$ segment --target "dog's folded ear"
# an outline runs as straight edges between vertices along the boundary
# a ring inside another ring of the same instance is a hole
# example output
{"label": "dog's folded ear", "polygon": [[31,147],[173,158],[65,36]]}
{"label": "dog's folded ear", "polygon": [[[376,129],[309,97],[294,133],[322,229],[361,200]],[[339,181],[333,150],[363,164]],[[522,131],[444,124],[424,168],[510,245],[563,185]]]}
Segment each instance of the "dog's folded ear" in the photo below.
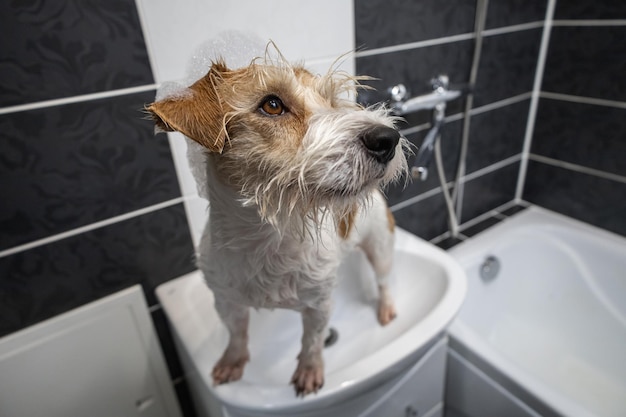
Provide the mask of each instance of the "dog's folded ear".
{"label": "dog's folded ear", "polygon": [[213,152],[221,153],[224,147],[227,133],[225,119],[226,112],[225,105],[220,99],[217,90],[217,85],[220,81],[221,73],[227,68],[222,64],[218,63],[213,65],[208,73],[189,87],[186,93],[171,97],[149,104],[146,108],[159,128],[164,131],[178,131],[207,148]]}

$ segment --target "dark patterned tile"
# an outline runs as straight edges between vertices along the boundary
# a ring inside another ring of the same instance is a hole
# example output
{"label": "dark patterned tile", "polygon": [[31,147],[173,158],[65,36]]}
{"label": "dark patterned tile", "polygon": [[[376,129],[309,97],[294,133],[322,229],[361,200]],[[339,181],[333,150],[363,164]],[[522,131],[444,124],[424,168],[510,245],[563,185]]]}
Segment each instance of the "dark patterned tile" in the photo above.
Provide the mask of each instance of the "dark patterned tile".
{"label": "dark patterned tile", "polygon": [[442,249],[446,250],[450,249],[458,244],[463,242],[463,239],[451,237],[448,237],[436,243],[436,245]]}
{"label": "dark patterned tile", "polygon": [[562,0],[556,2],[554,18],[557,19],[626,19],[626,2],[618,0]]}
{"label": "dark patterned tile", "polygon": [[[435,188],[441,186],[437,173],[434,152],[432,158],[428,166],[428,173],[426,181],[414,180],[410,180],[406,183],[402,181],[388,187],[385,191],[390,205],[396,204],[407,199],[418,195]],[[458,164],[458,160],[462,128],[462,120],[458,120],[444,125],[441,135],[440,140],[442,158],[447,181],[452,181],[456,172],[456,168]],[[428,131],[422,131],[408,136],[409,141],[414,145],[413,150],[416,154],[408,156],[409,166],[413,166],[419,149]]]}
{"label": "dark patterned tile", "polygon": [[154,289],[161,283],[194,270],[193,255],[194,251],[183,205],[179,204],[164,209],[19,253],[0,258],[0,336],[7,334],[100,298],[135,284],[142,284],[149,305],[156,304]]}
{"label": "dark patterned tile", "polygon": [[523,198],[527,201],[622,235],[626,236],[626,184],[530,160],[529,162]]}
{"label": "dark patterned tile", "polygon": [[131,0],[98,1],[94,0],[61,0],[48,2],[34,1],[0,1],[0,106],[6,106],[154,83],[135,3]]}
{"label": "dark patterned tile", "polygon": [[464,186],[462,213],[461,223],[464,223],[478,216],[496,208],[514,199],[515,195],[519,170],[519,163],[514,163],[466,182]]}
{"label": "dark patterned tile", "polygon": [[0,205],[0,250],[134,210],[180,196],[180,191],[166,135],[154,137],[152,121],[144,120],[141,108],[155,97],[153,92],[138,94],[9,114],[0,116],[0,195],[11,196]]}
{"label": "dark patterned tile", "polygon": [[[364,83],[375,89],[362,91],[359,95],[359,102],[366,104],[371,104],[389,99],[388,88],[403,82],[412,96],[433,92],[430,80],[442,74],[448,75],[451,86],[464,84],[468,82],[472,56],[473,42],[468,40],[414,49],[356,58],[356,74],[374,76],[376,80]],[[410,126],[430,121],[430,112],[423,111],[406,117]],[[462,110],[463,100],[459,99],[448,103],[447,114],[452,115]]]}
{"label": "dark patterned tile", "polygon": [[596,169],[626,176],[626,140],[626,109],[608,107],[546,99],[541,99],[538,109],[531,151],[532,153],[585,166]]}
{"label": "dark patterned tile", "polygon": [[395,221],[398,226],[426,240],[432,239],[448,231],[448,221],[447,212],[444,199],[441,193],[435,195],[403,208],[394,212]]}
{"label": "dark patterned tile", "polygon": [[626,101],[626,78],[624,74],[626,70],[626,26],[608,27],[556,27],[552,29],[543,80],[542,91],[622,101]]}
{"label": "dark patterned tile", "polygon": [[356,47],[370,49],[431,39],[466,33],[473,31],[475,10],[475,0],[457,0],[442,2],[438,0],[424,0],[407,2],[402,0],[355,0],[355,25]]}
{"label": "dark patterned tile", "polygon": [[547,0],[490,0],[488,4],[487,12],[486,29],[508,26],[545,20],[547,7]]}
{"label": "dark patterned tile", "polygon": [[501,214],[506,216],[509,217],[521,212],[528,208],[528,205],[523,205],[519,204],[502,211],[501,210]]}
{"label": "dark patterned tile", "polygon": [[526,128],[530,100],[523,101],[472,116],[470,128],[470,133],[466,163],[466,172],[470,173],[522,152]]}
{"label": "dark patterned tile", "polygon": [[531,91],[533,86],[542,34],[542,29],[534,29],[514,32],[493,36],[485,37],[483,41],[482,52],[475,89],[474,108]]}
{"label": "dark patterned tile", "polygon": [[460,232],[465,236],[472,237],[479,233],[488,229],[501,221],[501,218],[492,216],[470,227],[465,228]]}

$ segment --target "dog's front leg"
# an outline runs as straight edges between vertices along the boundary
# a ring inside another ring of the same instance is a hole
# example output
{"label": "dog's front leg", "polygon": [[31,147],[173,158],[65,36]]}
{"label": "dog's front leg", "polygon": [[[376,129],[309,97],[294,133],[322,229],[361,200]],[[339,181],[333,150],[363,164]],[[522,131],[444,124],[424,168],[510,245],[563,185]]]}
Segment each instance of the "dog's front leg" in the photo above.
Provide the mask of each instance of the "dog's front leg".
{"label": "dog's front leg", "polygon": [[249,308],[244,306],[216,298],[215,303],[215,307],[223,322],[228,329],[230,337],[228,345],[219,361],[215,365],[212,372],[213,381],[216,385],[238,380],[242,377],[244,366],[249,361],[248,337]]}
{"label": "dog's front leg", "polygon": [[322,355],[324,344],[325,331],[330,315],[330,301],[325,301],[319,309],[307,308],[301,311],[303,326],[302,346],[300,354],[298,356],[298,366],[292,378],[292,384],[294,384],[296,395],[303,396],[313,392],[317,392],[323,385],[324,381],[324,367]]}

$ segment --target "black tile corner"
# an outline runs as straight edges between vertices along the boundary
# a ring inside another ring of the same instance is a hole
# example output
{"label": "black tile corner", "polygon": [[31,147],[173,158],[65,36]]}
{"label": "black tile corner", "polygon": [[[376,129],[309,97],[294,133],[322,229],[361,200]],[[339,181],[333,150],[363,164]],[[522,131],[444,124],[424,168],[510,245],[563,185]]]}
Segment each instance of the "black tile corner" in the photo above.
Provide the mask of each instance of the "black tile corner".
{"label": "black tile corner", "polygon": [[515,198],[520,162],[515,162],[466,182],[464,187],[461,224],[469,220],[505,204],[511,201]]}
{"label": "black tile corner", "polygon": [[528,167],[523,196],[524,200],[605,229],[621,235],[626,236],[626,184],[608,179],[546,164],[531,160]]}
{"label": "black tile corner", "polygon": [[141,284],[149,306],[156,303],[155,288],[162,283],[195,270],[193,259],[194,250],[183,203],[172,206],[28,250],[0,258],[0,319],[0,336],[7,334],[136,284]]}
{"label": "black tile corner", "polygon": [[137,10],[134,0],[112,0],[108,1],[82,0],[59,0],[37,4],[30,2],[6,1],[0,2],[0,106],[9,106],[149,84],[154,82]]}
{"label": "black tile corner", "polygon": [[475,0],[458,0],[443,2],[436,0],[424,0],[409,2],[401,0],[356,0],[354,4],[355,10],[355,35],[357,48],[373,49],[392,45],[401,44],[438,38],[472,32],[474,23],[475,7]]}

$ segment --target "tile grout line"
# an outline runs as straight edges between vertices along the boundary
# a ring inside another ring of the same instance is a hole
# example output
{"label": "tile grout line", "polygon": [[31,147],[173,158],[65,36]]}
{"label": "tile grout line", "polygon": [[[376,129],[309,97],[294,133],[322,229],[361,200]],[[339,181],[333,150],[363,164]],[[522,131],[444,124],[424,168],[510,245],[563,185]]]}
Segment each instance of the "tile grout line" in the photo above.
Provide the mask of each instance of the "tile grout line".
{"label": "tile grout line", "polygon": [[539,95],[543,79],[543,73],[545,69],[554,13],[556,4],[556,0],[549,0],[544,23],[541,44],[536,69],[531,101],[528,116],[522,151],[517,183],[514,198],[521,199],[525,183],[525,179],[528,163],[528,157],[530,152],[539,102]]}
{"label": "tile grout line", "polygon": [[184,197],[178,197],[176,198],[120,215],[103,220],[91,223],[90,224],[52,235],[7,249],[0,251],[0,258],[12,255],[41,246],[56,242],[68,238],[108,226],[165,208],[184,202]]}
{"label": "tile grout line", "polygon": [[539,28],[544,25],[544,20],[539,20],[541,21],[530,22],[508,26],[498,28],[488,29],[483,30],[483,36],[486,37],[517,32]]}
{"label": "tile grout line", "polygon": [[390,53],[422,48],[427,47],[441,45],[465,40],[474,39],[474,33],[465,33],[463,34],[455,35],[432,39],[388,46],[371,49],[369,50],[359,51],[355,53],[355,58],[359,58]]}
{"label": "tile grout line", "polygon": [[[474,31],[460,34],[447,36],[425,40],[405,43],[375,48],[369,50],[357,51],[355,54],[355,58],[365,57],[409,50],[441,45],[475,38]],[[483,36],[488,37],[528,30],[542,27],[545,21],[539,21],[531,22],[490,29],[483,30]]]}
{"label": "tile grout line", "polygon": [[469,174],[467,174],[461,178],[461,183],[465,183],[476,179],[480,177],[491,173],[497,170],[505,167],[520,161],[522,157],[520,153],[501,160],[488,166],[475,171]]}
{"label": "tile grout line", "polygon": [[585,104],[587,104],[626,109],[626,102],[622,101],[610,100],[591,97],[571,95],[567,94],[549,92],[545,91],[540,91],[539,94],[540,98],[544,98],[571,102]]}
{"label": "tile grout line", "polygon": [[558,20],[553,20],[553,26],[564,27],[578,26],[589,27],[621,26],[626,26],[626,19],[560,19]]}
{"label": "tile grout line", "polygon": [[[532,92],[528,92],[524,93],[478,107],[474,108],[470,111],[470,116],[480,115],[480,114],[500,109],[523,101],[532,98]],[[412,126],[405,129],[401,129],[400,133],[406,136],[412,134],[420,132],[429,129],[431,125],[430,121],[419,125]],[[459,112],[446,117],[445,120],[446,123],[457,121],[463,118],[463,112]]]}
{"label": "tile grout line", "polygon": [[[417,203],[421,202],[421,201],[434,196],[442,192],[442,186],[437,186],[439,187],[434,188],[395,204],[390,207],[391,212],[395,212],[410,206]],[[451,184],[446,184],[449,186]]]}
{"label": "tile grout line", "polygon": [[69,104],[81,103],[82,102],[115,97],[150,91],[158,89],[159,85],[155,83],[141,86],[132,87],[86,94],[63,98],[54,99],[0,108],[0,115],[8,114],[44,108]]}
{"label": "tile grout line", "polygon": [[529,159],[534,161],[569,170],[601,178],[626,184],[626,176],[615,174],[608,172],[565,161],[530,153],[529,155]]}

